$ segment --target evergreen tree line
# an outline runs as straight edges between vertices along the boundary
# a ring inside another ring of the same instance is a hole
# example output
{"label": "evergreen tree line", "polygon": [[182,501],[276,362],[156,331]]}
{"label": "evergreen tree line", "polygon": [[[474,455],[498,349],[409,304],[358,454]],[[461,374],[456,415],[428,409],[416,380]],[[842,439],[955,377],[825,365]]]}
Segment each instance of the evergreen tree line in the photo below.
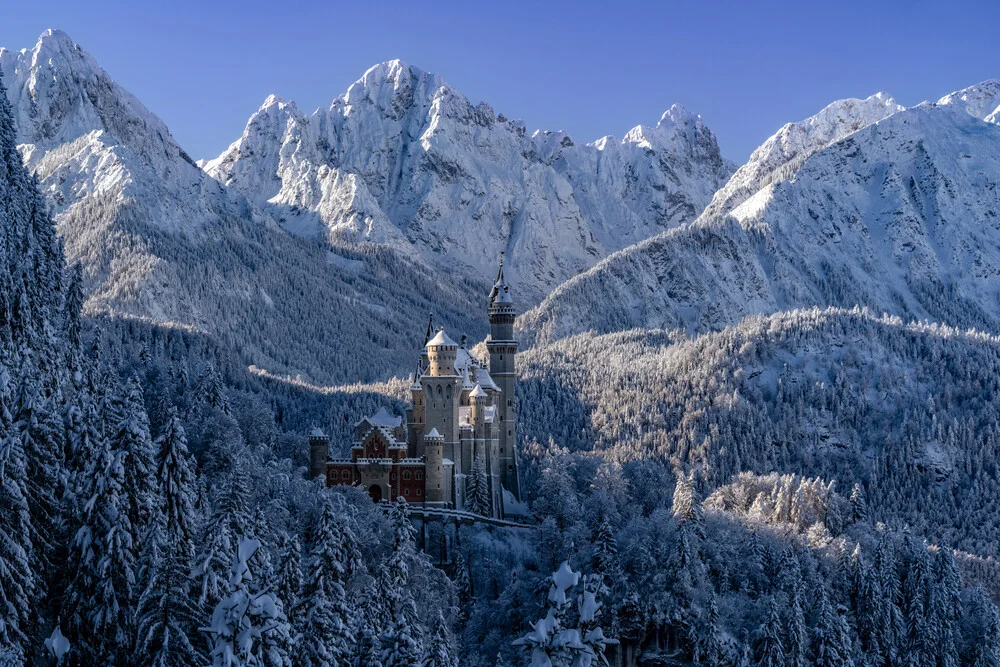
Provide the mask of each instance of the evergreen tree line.
{"label": "evergreen tree line", "polygon": [[264,665],[273,666],[454,664],[455,648],[450,626],[454,594],[447,578],[416,550],[405,508],[395,504],[385,513],[357,490],[335,491],[307,479],[292,461],[275,456],[279,437],[273,413],[250,401],[232,402],[223,376],[209,363],[192,379],[181,364],[154,368],[153,354],[141,351],[133,367],[108,354],[98,331],[89,340],[82,316],[83,280],[78,267],[66,268],[61,245],[36,182],[22,166],[6,92],[0,87],[0,507],[0,664],[131,665]]}

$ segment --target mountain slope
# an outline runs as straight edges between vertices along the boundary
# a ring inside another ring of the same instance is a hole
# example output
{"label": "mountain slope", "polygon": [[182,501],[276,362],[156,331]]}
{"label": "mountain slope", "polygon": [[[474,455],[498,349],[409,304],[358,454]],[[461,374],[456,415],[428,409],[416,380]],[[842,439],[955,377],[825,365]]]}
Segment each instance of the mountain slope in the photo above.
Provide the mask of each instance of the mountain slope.
{"label": "mountain slope", "polygon": [[620,142],[610,137],[582,146],[562,132],[537,132],[529,137],[522,122],[508,120],[485,103],[474,104],[438,77],[396,60],[374,66],[326,109],[305,116],[294,104],[271,96],[249,120],[242,136],[219,157],[204,164],[206,172],[266,209],[269,203],[282,209],[274,215],[289,229],[301,234],[324,236],[337,243],[378,242],[412,252],[440,266],[482,274],[492,268],[500,251],[506,251],[511,278],[527,301],[536,302],[553,287],[613,251],[695,218],[733,169],[720,155],[715,137],[699,118],[676,105],[666,112],[655,127],[635,127]]}
{"label": "mountain slope", "polygon": [[428,311],[435,310],[438,322],[476,337],[485,336],[484,304],[489,282],[476,276],[439,276],[425,266],[383,248],[365,246],[333,252],[324,244],[290,235],[267,214],[239,194],[229,191],[199,169],[176,143],[162,122],[119,86],[63,32],[46,31],[33,49],[16,52],[0,49],[0,66],[16,116],[21,151],[52,205],[69,260],[83,263],[89,295],[87,311],[189,326],[215,336],[240,353],[245,363],[326,383],[378,379],[411,369]]}
{"label": "mountain slope", "polygon": [[[1000,263],[1000,126],[980,120],[955,104],[924,105],[895,113],[788,163],[749,197],[739,184],[724,187],[698,221],[623,250],[557,289],[520,322],[523,339],[545,342],[586,330],[607,332],[638,327],[678,327],[694,332],[718,330],[751,314],[817,305],[862,306],[911,318],[929,318],[957,326],[1000,331],[998,267]],[[753,170],[744,166],[733,180]]]}
{"label": "mountain slope", "polygon": [[727,483],[740,471],[790,473],[821,477],[846,495],[854,483],[863,484],[872,507],[872,518],[984,556],[997,556],[997,504],[1000,493],[996,425],[1000,410],[1000,338],[933,325],[906,324],[894,317],[877,317],[866,311],[830,309],[788,312],[750,318],[734,327],[691,339],[678,332],[637,330],[600,336],[585,334],[522,353],[519,393],[523,436],[545,443],[550,438],[572,450],[594,450],[619,463],[648,459],[694,467],[712,489]]}

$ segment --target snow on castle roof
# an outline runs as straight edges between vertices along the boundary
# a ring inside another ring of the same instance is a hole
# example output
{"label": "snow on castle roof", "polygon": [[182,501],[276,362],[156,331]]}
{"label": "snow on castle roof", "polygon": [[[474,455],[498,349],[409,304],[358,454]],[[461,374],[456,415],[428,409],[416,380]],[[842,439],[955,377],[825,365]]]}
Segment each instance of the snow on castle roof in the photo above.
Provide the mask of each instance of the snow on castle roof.
{"label": "snow on castle roof", "polygon": [[477,384],[471,393],[470,398],[488,397],[486,393],[481,386],[482,385]]}
{"label": "snow on castle roof", "polygon": [[436,428],[432,428],[431,432],[430,432],[425,435],[425,439],[443,439],[443,436],[438,432]]}
{"label": "snow on castle roof", "polygon": [[360,426],[364,421],[375,427],[380,427],[386,429],[393,429],[399,427],[402,423],[402,417],[392,415],[383,407],[378,412],[371,416],[364,418],[355,425]]}
{"label": "snow on castle roof", "polygon": [[478,370],[477,375],[477,379],[480,385],[485,389],[500,392],[501,390],[493,380],[487,369],[484,367]]}
{"label": "snow on castle roof", "polygon": [[443,329],[440,329],[434,337],[427,343],[427,347],[433,347],[450,346],[457,347],[457,343],[447,336]]}

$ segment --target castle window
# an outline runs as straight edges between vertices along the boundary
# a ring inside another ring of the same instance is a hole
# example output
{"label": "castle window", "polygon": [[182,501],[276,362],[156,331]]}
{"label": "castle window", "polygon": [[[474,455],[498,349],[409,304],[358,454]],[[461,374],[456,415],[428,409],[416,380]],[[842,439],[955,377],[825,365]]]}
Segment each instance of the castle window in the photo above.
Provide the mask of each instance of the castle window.
{"label": "castle window", "polygon": [[449,384],[446,389],[446,396],[448,400],[451,400],[452,398],[453,391],[453,387]]}
{"label": "castle window", "polygon": [[396,478],[396,473],[394,472],[390,475],[391,480],[395,480]]}
{"label": "castle window", "polygon": [[410,471],[404,471],[403,474],[403,479],[405,480],[409,480],[411,477]]}
{"label": "castle window", "polygon": [[342,479],[346,480],[350,478],[350,474],[349,471],[345,470],[346,471],[343,471],[341,475]]}
{"label": "castle window", "polygon": [[420,480],[424,479],[423,478],[423,472],[419,471],[418,470],[415,474],[415,479]]}
{"label": "castle window", "polygon": [[437,395],[440,396],[442,395],[443,391],[442,385],[438,384],[440,385],[437,385]]}
{"label": "castle window", "polygon": [[422,489],[417,488],[419,489],[416,490],[416,494],[419,498],[419,496],[422,496]]}
{"label": "castle window", "polygon": [[404,496],[409,495],[410,495],[410,489],[408,488],[404,488]]}

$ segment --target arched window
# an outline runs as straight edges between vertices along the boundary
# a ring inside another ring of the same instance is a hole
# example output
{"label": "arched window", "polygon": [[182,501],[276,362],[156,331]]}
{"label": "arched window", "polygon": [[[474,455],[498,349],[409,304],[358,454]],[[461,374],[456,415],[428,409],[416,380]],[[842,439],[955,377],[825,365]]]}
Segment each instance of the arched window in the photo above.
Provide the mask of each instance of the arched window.
{"label": "arched window", "polygon": [[349,471],[345,470],[344,470],[341,475],[342,479],[347,480],[351,477]]}
{"label": "arched window", "polygon": [[405,480],[409,480],[411,479],[411,475],[410,471],[404,471],[403,474],[403,479]]}
{"label": "arched window", "polygon": [[446,396],[448,400],[451,400],[452,398],[453,391],[453,387],[449,384],[446,389]]}
{"label": "arched window", "polygon": [[437,395],[440,397],[442,395],[443,391],[442,385],[438,384],[440,385],[437,385]]}

